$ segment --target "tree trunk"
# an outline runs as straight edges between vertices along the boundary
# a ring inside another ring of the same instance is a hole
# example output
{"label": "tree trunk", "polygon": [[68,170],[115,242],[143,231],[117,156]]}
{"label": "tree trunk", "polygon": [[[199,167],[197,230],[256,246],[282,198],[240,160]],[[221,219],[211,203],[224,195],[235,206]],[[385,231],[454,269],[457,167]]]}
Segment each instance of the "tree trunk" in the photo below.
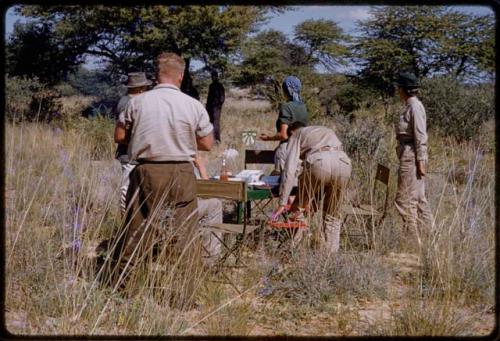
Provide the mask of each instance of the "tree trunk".
{"label": "tree trunk", "polygon": [[190,58],[185,58],[185,63],[184,76],[182,80],[181,87],[181,91],[185,93],[188,93],[191,87],[191,83],[190,66]]}
{"label": "tree trunk", "polygon": [[186,94],[196,99],[197,100],[201,99],[200,98],[198,90],[194,87],[190,73],[189,68],[190,64],[190,60],[189,58],[185,58],[185,65],[184,76],[181,85],[181,91]]}

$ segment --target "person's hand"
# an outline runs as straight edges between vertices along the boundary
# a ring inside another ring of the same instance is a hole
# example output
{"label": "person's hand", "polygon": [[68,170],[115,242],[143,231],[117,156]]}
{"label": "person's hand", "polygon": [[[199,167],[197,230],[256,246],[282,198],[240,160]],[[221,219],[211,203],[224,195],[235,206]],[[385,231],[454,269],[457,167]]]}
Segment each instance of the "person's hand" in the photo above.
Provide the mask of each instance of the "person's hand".
{"label": "person's hand", "polygon": [[260,140],[266,141],[270,140],[270,136],[266,134],[261,134],[259,137]]}
{"label": "person's hand", "polygon": [[424,161],[418,161],[417,164],[417,174],[422,177],[424,177],[426,173],[425,166],[425,165]]}
{"label": "person's hand", "polygon": [[281,205],[278,209],[275,210],[271,216],[271,221],[276,221],[287,209],[285,205]]}

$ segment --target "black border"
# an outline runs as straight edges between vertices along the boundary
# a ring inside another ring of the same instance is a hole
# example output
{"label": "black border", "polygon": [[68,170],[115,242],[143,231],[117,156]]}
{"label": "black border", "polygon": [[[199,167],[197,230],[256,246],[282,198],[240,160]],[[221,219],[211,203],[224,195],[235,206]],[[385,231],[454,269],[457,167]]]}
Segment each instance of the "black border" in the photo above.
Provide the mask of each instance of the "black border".
{"label": "black border", "polygon": [[[499,79],[500,54],[496,52],[495,87],[495,103],[496,107],[495,126],[496,149],[495,154],[495,236],[496,240],[495,255],[496,280],[495,287],[495,326],[491,334],[486,336],[458,337],[441,336],[437,337],[430,337],[398,336],[394,337],[382,336],[363,336],[341,337],[315,336],[222,336],[165,336],[115,335],[22,335],[12,334],[7,330],[5,320],[5,297],[6,293],[5,268],[5,170],[3,167],[0,179],[0,189],[3,194],[0,201],[0,210],[2,218],[0,222],[0,246],[1,251],[0,272],[2,276],[0,282],[0,340],[164,340],[327,340],[331,339],[340,340],[418,340],[422,339],[451,340],[500,340],[499,328],[500,316],[498,309],[500,273],[499,264],[500,252],[498,247],[500,243],[499,223],[500,215],[500,159],[500,121],[498,113],[500,106],[499,88],[497,83]],[[186,5],[190,4],[209,5],[279,5],[283,6],[342,5],[364,5],[368,6],[381,5],[442,5],[451,6],[455,5],[486,6],[490,7],[495,14],[495,26],[496,32],[495,41],[497,52],[500,45],[500,22],[499,18],[500,0],[481,0],[477,1],[465,0],[454,0],[450,1],[436,0],[401,0],[397,1],[383,0],[317,0],[313,1],[295,0],[284,1],[274,0],[255,0],[251,2],[243,0],[227,0],[223,1],[211,0],[174,0],[168,1],[168,5]],[[3,75],[0,79],[0,88],[4,90],[0,94],[0,104],[5,111],[5,44],[5,23],[7,10],[11,7],[17,5],[62,5],[79,5],[83,6],[92,5],[127,6],[140,5],[167,4],[166,1],[156,0],[149,1],[143,0],[136,1],[126,0],[87,0],[84,5],[79,1],[72,0],[62,1],[47,0],[49,1],[36,0],[14,1],[8,0],[0,3],[0,38],[3,44],[0,54],[0,61],[3,66]],[[4,142],[0,152],[0,164],[5,168],[5,117],[0,125],[0,141]]]}

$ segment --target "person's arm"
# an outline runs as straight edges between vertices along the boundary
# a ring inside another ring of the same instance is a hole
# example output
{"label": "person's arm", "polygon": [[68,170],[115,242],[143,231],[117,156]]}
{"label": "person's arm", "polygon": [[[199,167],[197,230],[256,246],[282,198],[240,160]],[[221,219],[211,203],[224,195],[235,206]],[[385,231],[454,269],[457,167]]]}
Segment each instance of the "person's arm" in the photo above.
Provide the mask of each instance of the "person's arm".
{"label": "person's arm", "polygon": [[297,134],[293,134],[290,138],[287,148],[287,154],[286,158],[284,171],[281,176],[279,205],[280,205],[272,215],[271,220],[277,220],[281,214],[285,211],[288,203],[288,199],[291,191],[294,186],[294,179],[300,158],[300,136]]}
{"label": "person's arm", "polygon": [[298,165],[300,161],[300,134],[293,134],[289,140],[287,148],[285,166],[283,174],[281,175],[280,186],[280,205],[285,206],[287,203],[289,195],[291,191],[294,186],[294,181]]}
{"label": "person's arm", "polygon": [[288,139],[288,133],[287,135],[288,126],[287,124],[283,124],[283,122],[280,126],[280,130],[277,134],[273,135],[262,134],[260,135],[260,139],[264,141],[284,141]]}
{"label": "person's arm", "polygon": [[117,106],[117,119],[115,127],[114,135],[114,139],[115,143],[127,145],[129,143],[132,118],[132,107],[129,100],[124,108],[121,101]]}
{"label": "person's arm", "polygon": [[115,143],[122,144],[128,144],[128,139],[129,135],[127,132],[126,126],[123,122],[117,121],[115,126],[114,135],[114,139]]}
{"label": "person's arm", "polygon": [[426,125],[426,114],[423,106],[419,105],[412,105],[411,107],[413,118],[414,141],[417,164],[417,173],[421,176],[425,176],[425,163],[428,159],[427,150],[427,141],[428,139]]}
{"label": "person's arm", "polygon": [[278,119],[280,123],[279,130],[275,135],[260,134],[260,139],[264,141],[283,141],[288,139],[287,131],[288,127],[293,121],[293,115],[289,107],[283,104],[279,107],[279,114]]}
{"label": "person's arm", "polygon": [[197,136],[196,141],[197,139],[197,149],[200,151],[209,151],[211,150],[213,146],[215,141],[214,139],[213,132],[211,132],[207,135],[202,137]]}
{"label": "person's arm", "polygon": [[201,179],[209,179],[203,159],[198,155],[196,155],[196,156],[193,163],[198,170],[200,174]]}

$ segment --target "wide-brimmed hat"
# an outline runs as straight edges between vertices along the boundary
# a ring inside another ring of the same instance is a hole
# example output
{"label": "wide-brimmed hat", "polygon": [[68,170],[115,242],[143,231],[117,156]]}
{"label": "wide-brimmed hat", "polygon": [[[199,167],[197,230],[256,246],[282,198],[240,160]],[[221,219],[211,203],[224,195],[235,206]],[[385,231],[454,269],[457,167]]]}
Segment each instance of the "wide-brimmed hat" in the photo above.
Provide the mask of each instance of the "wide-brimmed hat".
{"label": "wide-brimmed hat", "polygon": [[406,88],[416,88],[421,87],[417,78],[413,73],[407,72],[402,72],[401,74],[400,72],[398,79],[396,80],[394,84],[401,87]]}
{"label": "wide-brimmed hat", "polygon": [[131,72],[133,73],[128,73],[128,78],[125,87],[130,88],[148,86],[152,84],[152,82],[146,78],[146,76],[144,72]]}

